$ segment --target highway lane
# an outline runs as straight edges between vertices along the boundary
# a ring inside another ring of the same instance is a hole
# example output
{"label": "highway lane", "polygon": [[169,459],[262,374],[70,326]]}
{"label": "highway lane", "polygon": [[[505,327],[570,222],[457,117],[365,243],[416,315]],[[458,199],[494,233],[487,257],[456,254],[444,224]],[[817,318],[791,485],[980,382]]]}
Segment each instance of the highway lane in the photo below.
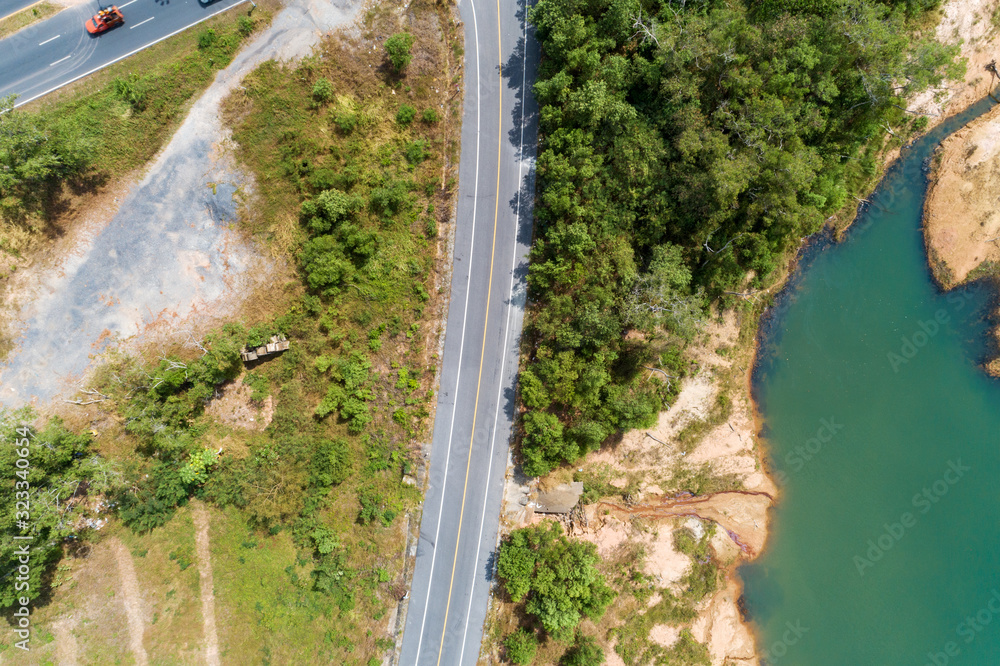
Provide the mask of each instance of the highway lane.
{"label": "highway lane", "polygon": [[489,597],[503,487],[515,407],[514,394],[525,299],[525,280],[531,233],[537,112],[531,92],[539,49],[525,23],[525,0],[461,0],[460,9],[465,28],[465,89],[454,265],[440,389],[431,448],[429,476],[399,664],[474,664],[478,658]]}
{"label": "highway lane", "polygon": [[125,0],[119,6],[125,18],[125,24],[98,36],[89,36],[84,27],[84,22],[98,11],[97,1],[67,9],[47,20],[24,29],[0,41],[0,97],[18,94],[17,105],[25,104],[58,88],[111,64],[221,12],[241,4],[247,0],[221,0],[205,5],[198,0]]}

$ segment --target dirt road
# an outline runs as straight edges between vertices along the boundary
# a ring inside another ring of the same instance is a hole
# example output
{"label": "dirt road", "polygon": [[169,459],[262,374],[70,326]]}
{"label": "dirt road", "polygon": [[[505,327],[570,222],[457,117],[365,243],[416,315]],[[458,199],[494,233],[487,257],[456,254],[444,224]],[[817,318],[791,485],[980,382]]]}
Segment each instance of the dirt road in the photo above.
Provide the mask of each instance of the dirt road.
{"label": "dirt road", "polygon": [[0,404],[16,405],[36,399],[41,403],[73,391],[93,359],[116,340],[141,341],[156,331],[200,330],[233,316],[250,286],[268,276],[268,264],[230,228],[236,218],[238,193],[253,187],[229,159],[228,134],[221,125],[219,103],[256,65],[269,59],[293,60],[309,53],[321,35],[353,19],[358,0],[291,0],[265,31],[254,39],[217,78],[193,107],[191,113],[141,181],[125,194],[115,215],[61,254],[66,257],[55,265],[39,269],[21,282],[16,319],[23,323],[17,343],[0,372]]}

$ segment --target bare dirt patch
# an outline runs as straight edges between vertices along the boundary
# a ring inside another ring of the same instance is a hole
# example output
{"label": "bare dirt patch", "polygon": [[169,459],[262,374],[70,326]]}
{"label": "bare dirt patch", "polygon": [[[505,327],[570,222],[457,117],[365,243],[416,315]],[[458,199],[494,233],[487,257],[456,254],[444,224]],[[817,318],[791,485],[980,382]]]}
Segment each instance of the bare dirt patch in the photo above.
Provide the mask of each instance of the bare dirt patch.
{"label": "bare dirt patch", "polygon": [[205,410],[216,422],[246,430],[257,431],[263,431],[271,422],[274,412],[273,398],[269,395],[258,404],[251,400],[252,389],[244,383],[245,373],[220,389],[220,395],[212,400],[208,405]]}
{"label": "bare dirt patch", "polygon": [[220,665],[219,643],[216,627],[215,604],[210,545],[209,540],[209,516],[203,504],[195,500],[191,506],[195,532],[196,551],[200,581],[200,594],[204,629],[205,651],[205,662],[211,666],[216,666]]}
{"label": "bare dirt patch", "polygon": [[947,289],[964,281],[980,267],[1000,262],[1000,183],[1000,127],[1000,106],[996,108],[946,139],[939,150],[936,167],[925,206],[924,223],[925,241],[936,279]]}
{"label": "bare dirt patch", "polygon": [[958,112],[977,100],[986,96],[990,89],[991,76],[984,68],[987,63],[999,56],[1000,48],[1000,0],[949,0],[940,9],[942,17],[935,31],[936,40],[946,44],[960,44],[960,55],[967,59],[967,70],[964,80],[947,83],[939,88],[930,89],[913,98],[907,107],[912,111],[928,114],[931,127],[946,117]]}
{"label": "bare dirt patch", "polygon": [[57,663],[64,666],[74,666],[78,663],[77,658],[77,643],[74,631],[77,625],[77,619],[74,617],[66,617],[52,623],[51,627],[55,638]]}
{"label": "bare dirt patch", "polygon": [[136,662],[141,666],[148,664],[148,659],[144,645],[144,629],[145,625],[142,598],[131,555],[125,545],[117,539],[113,539],[112,545],[119,573],[119,577],[127,621],[131,649]]}

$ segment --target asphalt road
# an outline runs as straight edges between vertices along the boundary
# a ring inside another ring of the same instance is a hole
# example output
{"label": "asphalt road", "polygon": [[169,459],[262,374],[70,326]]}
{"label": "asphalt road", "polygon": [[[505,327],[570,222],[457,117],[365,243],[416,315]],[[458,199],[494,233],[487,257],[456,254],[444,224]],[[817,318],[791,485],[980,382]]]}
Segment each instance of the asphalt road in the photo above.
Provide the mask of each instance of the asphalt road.
{"label": "asphalt road", "polygon": [[[24,29],[0,41],[0,97],[18,94],[17,105],[25,104],[60,87],[120,60],[212,16],[242,3],[247,0],[224,0],[203,4],[198,0],[125,0],[118,5],[125,18],[125,23],[99,36],[92,36],[86,32],[83,24],[99,10],[97,0],[67,9],[44,21]],[[18,0],[1,0],[12,3]]]}
{"label": "asphalt road", "polygon": [[39,2],[39,0],[0,0],[0,19],[4,18],[10,15]]}
{"label": "asphalt road", "polygon": [[539,49],[525,23],[525,0],[461,0],[460,9],[465,28],[465,92],[454,264],[440,388],[432,442],[428,484],[400,657],[400,664],[474,664],[478,659],[490,591],[504,479],[515,406],[515,384],[525,300],[525,281],[531,232],[537,111],[531,92]]}

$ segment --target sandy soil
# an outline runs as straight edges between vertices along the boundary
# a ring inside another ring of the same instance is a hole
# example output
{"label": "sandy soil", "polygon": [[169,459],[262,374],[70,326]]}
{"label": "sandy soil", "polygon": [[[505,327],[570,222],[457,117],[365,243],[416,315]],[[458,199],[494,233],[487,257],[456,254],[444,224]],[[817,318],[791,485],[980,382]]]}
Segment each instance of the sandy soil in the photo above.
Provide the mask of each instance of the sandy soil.
{"label": "sandy soil", "polygon": [[274,410],[272,397],[268,396],[258,405],[251,401],[252,389],[242,382],[246,374],[242,374],[232,382],[223,386],[219,391],[220,395],[212,400],[207,406],[205,412],[218,422],[247,430],[262,431],[269,425],[273,417]]}
{"label": "sandy soil", "polygon": [[77,658],[77,643],[76,638],[73,632],[77,625],[77,618],[73,617],[62,618],[52,623],[51,627],[56,643],[56,656],[60,666],[74,666],[78,663]]}
{"label": "sandy soil", "polygon": [[199,587],[200,592],[204,629],[205,651],[205,663],[211,666],[220,666],[219,644],[216,625],[214,588],[209,538],[209,516],[203,504],[194,500],[191,505],[193,523],[195,528],[195,537],[200,583]]}
{"label": "sandy soil", "polygon": [[143,640],[145,624],[142,599],[133,561],[128,549],[121,541],[114,539],[113,544],[115,559],[118,568],[122,594],[127,620],[131,649],[136,662],[140,666],[144,666],[149,663]]}
{"label": "sandy soil", "polygon": [[937,27],[935,35],[938,40],[947,44],[960,44],[961,55],[967,59],[967,72],[963,81],[948,82],[940,88],[930,89],[913,98],[908,105],[909,110],[927,114],[932,125],[963,109],[989,92],[991,76],[983,67],[1000,55],[1000,29],[991,19],[1000,6],[1000,0],[948,0],[941,8],[942,18]]}
{"label": "sandy soil", "polygon": [[1000,262],[1000,185],[1000,106],[991,111],[943,141],[939,154],[940,160],[935,169],[924,211],[924,231],[925,241],[937,278],[943,286],[950,287],[962,282],[973,270],[984,262]]}
{"label": "sandy soil", "polygon": [[[645,571],[663,585],[672,588],[692,566],[690,558],[674,549],[672,531],[682,525],[698,533],[707,520],[719,525],[711,542],[716,556],[726,569],[725,585],[699,605],[699,617],[691,627],[694,638],[708,645],[713,665],[756,663],[754,637],[742,622],[737,603],[741,588],[731,573],[738,564],[759,554],[766,544],[768,513],[777,490],[771,480],[759,470],[754,421],[745,381],[736,387],[724,385],[729,372],[748,380],[748,369],[742,359],[733,360],[724,350],[735,347],[740,329],[734,312],[707,324],[705,338],[690,351],[701,371],[684,381],[677,400],[652,429],[628,432],[617,446],[590,455],[586,463],[604,465],[621,477],[610,480],[612,485],[622,488],[636,479],[641,479],[640,491],[633,504],[603,503],[589,505],[570,523],[574,536],[595,543],[601,556],[608,557],[628,541],[642,543],[646,554]],[[735,474],[745,490],[692,497],[665,494],[671,470],[679,463],[697,464],[710,463],[716,474]],[[726,422],[711,429],[689,453],[676,443],[677,434],[689,423],[708,416],[719,391],[727,391],[734,406]],[[676,627],[658,626],[651,631],[650,639],[662,645],[671,645],[680,631]],[[644,525],[655,525],[653,532],[636,530],[632,521],[642,517]],[[618,663],[616,654],[609,651],[609,663]]]}

